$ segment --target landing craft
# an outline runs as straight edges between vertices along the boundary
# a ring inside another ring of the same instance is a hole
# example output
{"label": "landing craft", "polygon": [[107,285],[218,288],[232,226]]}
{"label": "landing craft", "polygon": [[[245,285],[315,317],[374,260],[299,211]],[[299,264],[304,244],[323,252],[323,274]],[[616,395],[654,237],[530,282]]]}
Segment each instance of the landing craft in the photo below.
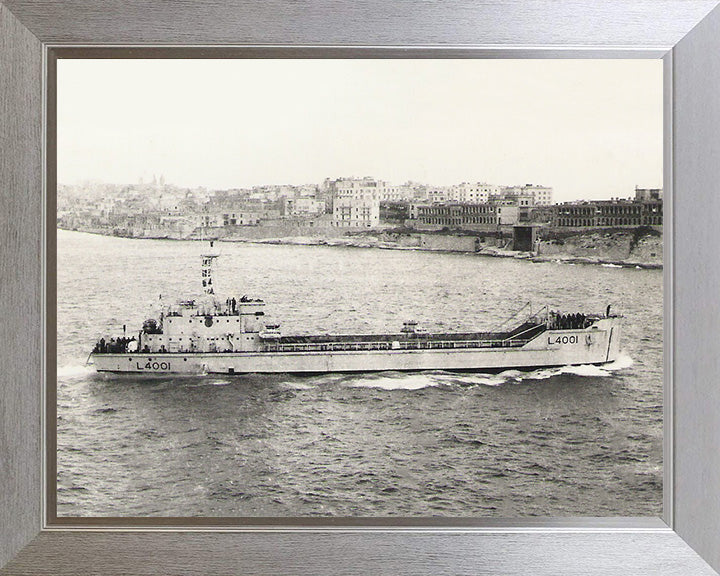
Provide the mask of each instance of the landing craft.
{"label": "landing craft", "polygon": [[611,314],[609,305],[604,314],[562,314],[546,308],[519,321],[512,330],[488,332],[430,333],[420,330],[415,322],[406,322],[399,332],[386,334],[322,335],[283,335],[278,324],[265,324],[264,301],[244,296],[221,299],[216,296],[213,280],[213,264],[219,255],[213,251],[202,254],[201,277],[204,296],[161,307],[158,318],[147,319],[136,336],[101,339],[90,354],[90,360],[98,372],[148,374],[182,374],[309,373],[435,370],[493,372],[511,369],[531,370],[539,368],[588,364],[600,365],[616,360],[620,350],[620,316]]}

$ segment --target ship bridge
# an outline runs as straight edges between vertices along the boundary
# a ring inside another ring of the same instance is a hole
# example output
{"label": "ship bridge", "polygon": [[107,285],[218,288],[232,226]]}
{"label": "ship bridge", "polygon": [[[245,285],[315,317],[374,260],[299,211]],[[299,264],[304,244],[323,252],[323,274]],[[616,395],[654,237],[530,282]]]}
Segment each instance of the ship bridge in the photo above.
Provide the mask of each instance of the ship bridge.
{"label": "ship bridge", "polygon": [[214,277],[214,263],[220,254],[214,250],[214,242],[210,241],[210,250],[202,253],[200,276],[202,295],[196,299],[186,300],[162,308],[159,321],[152,319],[146,321],[138,338],[138,351],[151,353],[164,352],[229,352],[252,351],[260,348],[259,332],[264,328],[264,300],[251,298],[246,295],[222,299],[216,296]]}
{"label": "ship bridge", "polygon": [[264,301],[243,296],[228,298],[224,301],[214,298],[205,297],[196,301],[186,301],[163,309],[160,319],[150,330],[143,329],[139,336],[139,350],[145,352],[232,352],[258,350],[260,343],[259,333],[264,327]]}

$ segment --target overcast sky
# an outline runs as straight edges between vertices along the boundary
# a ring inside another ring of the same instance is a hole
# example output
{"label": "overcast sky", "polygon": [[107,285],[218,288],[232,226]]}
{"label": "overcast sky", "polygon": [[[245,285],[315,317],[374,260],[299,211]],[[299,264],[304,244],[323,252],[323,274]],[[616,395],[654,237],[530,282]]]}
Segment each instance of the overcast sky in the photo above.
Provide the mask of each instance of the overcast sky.
{"label": "overcast sky", "polygon": [[185,187],[203,186],[213,190],[257,185],[320,183],[325,177],[371,176],[398,184],[410,180],[442,185],[466,181],[499,184],[535,183],[554,187],[554,201],[632,196],[635,187],[662,186],[662,64],[660,60],[59,60],[58,65],[58,181],[63,185],[95,180],[111,183],[132,183],[163,175],[166,182]]}

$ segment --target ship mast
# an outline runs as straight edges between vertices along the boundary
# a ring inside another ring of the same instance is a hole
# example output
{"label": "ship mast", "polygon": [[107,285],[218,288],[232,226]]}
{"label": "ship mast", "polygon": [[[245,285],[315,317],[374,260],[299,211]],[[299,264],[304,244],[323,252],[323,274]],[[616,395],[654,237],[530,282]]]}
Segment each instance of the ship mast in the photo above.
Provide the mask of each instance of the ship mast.
{"label": "ship mast", "polygon": [[[208,295],[214,295],[213,270],[213,261],[220,255],[214,252],[202,253],[201,278],[204,293]],[[210,241],[210,248],[212,249],[214,245],[214,241]]]}

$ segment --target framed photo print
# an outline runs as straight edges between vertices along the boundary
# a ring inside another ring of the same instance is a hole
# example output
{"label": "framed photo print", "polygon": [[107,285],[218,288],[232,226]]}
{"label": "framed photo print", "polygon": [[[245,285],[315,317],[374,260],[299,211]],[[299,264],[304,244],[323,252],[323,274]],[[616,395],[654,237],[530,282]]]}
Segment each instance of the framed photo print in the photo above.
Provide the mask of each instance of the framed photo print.
{"label": "framed photo print", "polygon": [[[717,566],[718,484],[714,374],[717,273],[709,262],[713,229],[718,69],[716,49],[720,16],[713,2],[558,6],[401,4],[397,11],[415,15],[412,26],[387,8],[343,5],[296,15],[291,7],[215,4],[197,7],[148,4],[149,19],[132,3],[98,12],[78,3],[43,6],[8,0],[0,4],[3,86],[3,259],[4,365],[2,467],[2,573],[176,572],[365,573],[521,573],[530,561],[539,573],[713,574]],[[366,23],[362,34],[345,20]]]}

